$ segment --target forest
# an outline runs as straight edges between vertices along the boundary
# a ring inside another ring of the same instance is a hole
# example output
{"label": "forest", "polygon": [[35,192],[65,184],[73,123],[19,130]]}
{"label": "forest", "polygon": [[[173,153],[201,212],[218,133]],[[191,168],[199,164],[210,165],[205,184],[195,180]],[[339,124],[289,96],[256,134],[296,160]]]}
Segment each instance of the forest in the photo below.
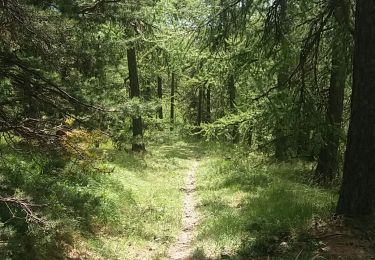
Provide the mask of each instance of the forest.
{"label": "forest", "polygon": [[0,0],[0,259],[147,259],[196,260],[213,259],[375,259],[375,2],[370,0],[31,0]]}

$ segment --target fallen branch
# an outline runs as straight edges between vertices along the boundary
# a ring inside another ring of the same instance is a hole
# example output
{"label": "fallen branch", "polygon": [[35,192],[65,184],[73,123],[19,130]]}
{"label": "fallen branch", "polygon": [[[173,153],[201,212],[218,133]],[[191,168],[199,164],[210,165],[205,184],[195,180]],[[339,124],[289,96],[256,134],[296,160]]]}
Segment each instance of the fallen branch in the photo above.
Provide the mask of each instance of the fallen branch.
{"label": "fallen branch", "polygon": [[10,208],[8,204],[15,204],[15,205],[20,207],[22,211],[26,214],[25,218],[26,222],[31,222],[36,223],[45,226],[47,222],[40,217],[33,211],[33,207],[38,207],[47,206],[44,204],[35,204],[33,203],[29,200],[24,198],[6,197],[0,197],[0,202],[5,203],[9,210],[12,215],[13,218],[18,218],[15,214]]}

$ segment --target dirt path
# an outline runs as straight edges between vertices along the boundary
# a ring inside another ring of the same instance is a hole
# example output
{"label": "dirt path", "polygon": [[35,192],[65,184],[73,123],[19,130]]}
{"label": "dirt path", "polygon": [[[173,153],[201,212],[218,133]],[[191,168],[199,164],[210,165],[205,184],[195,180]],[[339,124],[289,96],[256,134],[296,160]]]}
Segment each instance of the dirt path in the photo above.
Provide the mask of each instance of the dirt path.
{"label": "dirt path", "polygon": [[169,253],[169,258],[172,260],[188,260],[192,259],[192,253],[191,243],[193,239],[193,233],[195,228],[198,223],[198,216],[195,202],[194,198],[195,186],[195,174],[199,164],[198,160],[194,160],[192,166],[186,175],[185,185],[184,189],[184,196],[183,203],[184,205],[182,223],[182,231],[178,237],[176,243],[170,248]]}

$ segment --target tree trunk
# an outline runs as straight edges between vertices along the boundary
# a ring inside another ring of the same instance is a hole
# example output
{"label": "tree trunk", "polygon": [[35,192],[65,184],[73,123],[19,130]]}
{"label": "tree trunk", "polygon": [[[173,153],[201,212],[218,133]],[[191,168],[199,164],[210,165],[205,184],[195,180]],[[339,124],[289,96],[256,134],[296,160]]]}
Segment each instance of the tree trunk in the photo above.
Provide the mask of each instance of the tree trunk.
{"label": "tree trunk", "polygon": [[203,95],[203,91],[202,87],[199,88],[198,101],[197,121],[197,125],[200,126],[202,122],[202,105]]}
{"label": "tree trunk", "polygon": [[[288,140],[286,130],[286,121],[284,117],[285,111],[281,111],[281,117],[278,117],[276,121],[274,133],[275,139],[275,158],[280,161],[286,160],[288,157]],[[280,99],[281,101],[285,99],[285,91],[287,91],[285,85],[288,79],[288,68],[286,64],[283,64],[277,76],[277,85],[279,93]],[[281,108],[285,109],[285,105],[281,104]]]}
{"label": "tree trunk", "polygon": [[145,101],[151,101],[152,97],[151,85],[149,80],[147,80],[146,85],[144,88],[143,93],[143,95],[142,96]]}
{"label": "tree trunk", "polygon": [[175,119],[175,74],[176,73],[172,72],[171,81],[171,98],[170,111],[171,129],[172,131]]}
{"label": "tree trunk", "polygon": [[314,182],[321,185],[330,184],[337,176],[338,170],[339,148],[341,128],[343,112],[344,93],[347,76],[347,69],[349,61],[348,48],[350,38],[344,24],[340,23],[340,20],[344,20],[346,18],[339,18],[338,15],[346,14],[337,8],[335,12],[337,19],[334,23],[334,34],[332,42],[331,74],[326,118],[328,125],[328,130],[323,138],[324,142],[319,154],[318,163],[314,176]]}
{"label": "tree trunk", "polygon": [[[127,52],[128,65],[130,84],[130,97],[131,99],[140,97],[140,92],[138,76],[136,56],[136,51],[134,47],[128,49]],[[143,137],[143,132],[142,119],[140,115],[136,115],[138,116],[133,116],[132,121],[133,142],[132,143],[132,151],[138,152],[146,150],[142,139]]]}
{"label": "tree trunk", "polygon": [[158,109],[158,117],[159,119],[163,119],[163,115],[162,102],[163,93],[162,92],[162,79],[159,75],[157,78],[157,92],[160,104],[160,107]]}
{"label": "tree trunk", "polygon": [[353,85],[351,101],[351,114],[348,135],[347,146],[344,165],[343,180],[337,207],[337,213],[349,216],[354,216],[375,215],[375,209],[375,122],[375,50],[374,46],[375,38],[375,6],[373,0],[357,0],[354,60],[353,71]]}
{"label": "tree trunk", "polygon": [[[235,100],[236,96],[235,79],[233,74],[230,74],[228,80],[228,88],[229,104],[230,112],[232,113],[236,113],[236,102]],[[238,128],[239,128],[238,124],[234,124],[233,126],[232,133],[232,139],[233,143],[237,143],[239,139],[239,133]]]}
{"label": "tree trunk", "polygon": [[[285,101],[287,88],[285,86],[288,80],[289,76],[289,65],[286,60],[290,59],[289,55],[289,44],[285,38],[285,34],[289,33],[289,27],[287,23],[287,0],[280,0],[280,25],[282,29],[280,42],[281,46],[281,64],[277,74],[277,88],[279,92],[280,100],[281,104],[280,105],[281,109],[284,110],[285,108]],[[286,123],[284,117],[285,112],[286,111],[281,111],[281,117],[278,117],[275,123],[274,133],[275,139],[275,158],[280,161],[288,159],[288,140],[286,130]]]}
{"label": "tree trunk", "polygon": [[209,84],[206,91],[206,114],[207,112],[206,117],[206,123],[212,122],[211,121],[211,85]]}
{"label": "tree trunk", "polygon": [[230,112],[235,112],[235,104],[236,106],[235,99],[236,94],[235,81],[234,76],[235,75],[231,74],[228,79],[228,90],[229,102]]}

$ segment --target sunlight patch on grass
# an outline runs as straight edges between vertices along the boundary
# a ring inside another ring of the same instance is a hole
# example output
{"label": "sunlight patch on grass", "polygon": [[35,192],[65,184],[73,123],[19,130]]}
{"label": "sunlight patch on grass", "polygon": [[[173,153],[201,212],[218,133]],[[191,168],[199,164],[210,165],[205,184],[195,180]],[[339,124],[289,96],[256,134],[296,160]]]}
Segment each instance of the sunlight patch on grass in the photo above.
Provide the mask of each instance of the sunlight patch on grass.
{"label": "sunlight patch on grass", "polygon": [[217,150],[213,149],[207,161],[202,164],[197,176],[197,196],[199,200],[199,210],[201,217],[201,223],[198,228],[195,245],[196,251],[210,258],[230,257],[232,259],[247,259],[251,257],[273,255],[276,246],[286,238],[291,239],[309,226],[314,217],[328,218],[331,214],[336,197],[332,191],[320,189],[309,186],[306,180],[309,173],[306,165],[301,163],[287,164],[269,164],[259,163],[262,158],[251,153],[248,157],[235,154],[228,158],[225,149]]}
{"label": "sunlight patch on grass", "polygon": [[115,168],[111,176],[119,183],[127,195],[121,201],[121,196],[115,191],[107,191],[111,193],[116,193],[112,196],[120,196],[118,206],[122,213],[115,230],[90,238],[87,243],[90,249],[100,254],[103,259],[155,259],[165,256],[169,247],[181,229],[182,203],[182,193],[181,188],[184,184],[185,174],[195,156],[194,147],[181,141],[173,144],[149,147],[147,153],[139,155],[111,150],[107,151],[111,160],[109,167]]}

